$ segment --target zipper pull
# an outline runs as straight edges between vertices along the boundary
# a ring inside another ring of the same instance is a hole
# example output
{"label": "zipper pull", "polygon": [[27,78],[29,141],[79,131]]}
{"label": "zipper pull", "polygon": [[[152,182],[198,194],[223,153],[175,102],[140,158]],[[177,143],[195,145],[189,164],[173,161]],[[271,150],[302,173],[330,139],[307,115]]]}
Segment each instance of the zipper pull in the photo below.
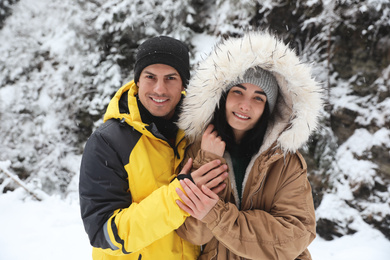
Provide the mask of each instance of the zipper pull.
{"label": "zipper pull", "polygon": [[174,151],[174,155],[178,158],[176,159],[180,159],[180,155],[179,154],[176,146],[172,147]]}

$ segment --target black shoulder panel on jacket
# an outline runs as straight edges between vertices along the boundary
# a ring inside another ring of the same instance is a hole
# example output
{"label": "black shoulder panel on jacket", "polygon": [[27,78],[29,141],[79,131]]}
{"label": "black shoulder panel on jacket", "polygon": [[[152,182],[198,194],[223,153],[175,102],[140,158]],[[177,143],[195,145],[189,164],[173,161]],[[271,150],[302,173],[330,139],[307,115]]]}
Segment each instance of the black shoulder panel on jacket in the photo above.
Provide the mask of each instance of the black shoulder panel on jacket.
{"label": "black shoulder panel on jacket", "polygon": [[123,166],[129,163],[129,156],[134,147],[142,135],[142,134],[135,130],[125,122],[122,122],[116,119],[110,119],[97,130],[97,134],[100,134],[103,139],[116,153],[119,158],[121,158],[122,166]]}
{"label": "black shoulder panel on jacket", "polygon": [[88,140],[83,155],[80,171],[80,178],[79,187],[81,214],[85,229],[89,237],[92,246],[102,248],[111,248],[104,236],[103,227],[105,223],[115,210],[129,207],[132,202],[131,194],[129,193],[128,176],[124,166],[129,163],[129,158],[130,154],[142,135],[130,126],[115,119],[110,119],[94,132]]}

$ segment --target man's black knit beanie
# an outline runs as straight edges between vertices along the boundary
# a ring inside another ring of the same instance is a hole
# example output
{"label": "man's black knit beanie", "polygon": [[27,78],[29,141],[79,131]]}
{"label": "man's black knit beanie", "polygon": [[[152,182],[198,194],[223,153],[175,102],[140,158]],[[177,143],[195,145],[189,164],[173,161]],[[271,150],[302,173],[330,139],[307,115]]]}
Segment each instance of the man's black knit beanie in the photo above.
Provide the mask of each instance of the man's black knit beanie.
{"label": "man's black knit beanie", "polygon": [[190,77],[189,50],[187,46],[182,42],[173,38],[165,36],[159,36],[147,40],[141,44],[138,48],[134,70],[134,81],[136,84],[139,80],[140,75],[143,69],[148,66],[154,64],[163,64],[168,65],[176,69],[180,75],[184,85],[187,85]]}

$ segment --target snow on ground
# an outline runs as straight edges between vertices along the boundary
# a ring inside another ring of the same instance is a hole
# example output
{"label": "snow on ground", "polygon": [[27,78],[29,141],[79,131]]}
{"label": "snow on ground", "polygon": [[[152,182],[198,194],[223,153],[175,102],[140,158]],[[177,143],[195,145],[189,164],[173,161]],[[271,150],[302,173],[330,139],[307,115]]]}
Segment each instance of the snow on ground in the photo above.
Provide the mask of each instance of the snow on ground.
{"label": "snow on ground", "polygon": [[[47,197],[41,202],[35,201],[21,189],[0,195],[0,221],[2,225],[0,233],[0,260],[16,260],[27,259],[34,260],[91,259],[91,248],[80,218],[77,190],[77,182],[67,189],[71,192],[66,199],[56,196]],[[59,71],[70,64],[82,64],[83,59],[77,54],[74,41],[82,35],[75,34],[73,26],[83,28],[83,18],[86,14],[84,9],[80,11],[71,1],[49,0],[42,1],[24,0],[16,5],[12,16],[7,19],[7,25],[0,30],[0,36],[6,40],[0,47],[0,51],[7,62],[5,69],[10,71],[10,80],[22,77],[25,69],[35,62],[37,53],[48,51],[61,62]],[[314,260],[369,259],[384,260],[390,259],[390,242],[379,232],[363,222],[359,212],[345,206],[345,200],[353,199],[349,183],[346,181],[337,187],[337,193],[325,196],[323,204],[317,210],[317,216],[342,222],[346,218],[354,224],[354,230],[359,230],[355,234],[328,241],[318,238],[309,247]],[[389,145],[389,130],[383,128],[374,133],[370,133],[363,129],[357,131],[338,151],[340,172],[348,172],[350,182],[359,181],[370,184],[375,166],[368,161],[356,160],[351,153],[362,155],[374,145]],[[375,119],[380,126],[384,122],[390,107],[390,98],[386,99],[377,106],[367,109],[368,99],[352,95],[348,81],[332,90],[332,101],[335,109],[345,107],[361,115],[357,119],[362,126]],[[57,88],[41,89],[39,102],[33,104],[44,112],[51,103],[49,95],[56,95],[64,84],[62,80],[63,73],[53,73],[50,66],[46,64],[43,71],[27,81],[31,86],[42,85],[41,76],[50,75],[47,80]],[[196,56],[192,61],[195,63],[207,56],[214,44],[219,40],[215,37],[200,33],[191,40]],[[0,106],[6,107],[17,99],[19,93],[14,88],[5,86],[0,91]],[[385,216],[389,209],[387,201],[383,205],[375,204],[371,212],[383,211]],[[63,163],[67,168],[77,172],[71,165],[80,165],[72,158],[65,158]],[[47,136],[56,125],[43,125],[50,130],[41,132]],[[112,85],[117,85],[118,77],[114,77]],[[0,80],[8,74],[3,71]],[[44,122],[57,122],[51,119]],[[80,45],[84,43],[80,37]],[[28,150],[24,143],[24,150]],[[105,88],[107,92],[111,88]]]}
{"label": "snow on ground", "polygon": [[[3,211],[0,215],[0,222],[2,226],[0,234],[0,260],[48,260],[91,259],[91,248],[81,221],[77,196],[68,196],[67,200],[56,196],[47,197],[41,202],[27,198],[24,190],[20,188],[12,192],[0,195],[0,207]],[[353,235],[345,236],[329,242],[317,237],[309,248],[314,260],[343,260],[347,259],[362,260],[372,259],[379,260],[388,260],[390,253],[390,242],[379,232],[366,225]]]}
{"label": "snow on ground", "polygon": [[54,259],[58,260],[67,259],[91,259],[91,253],[89,242],[81,221],[79,210],[79,206],[77,201],[67,201],[55,196],[47,198],[40,202],[30,199],[25,199],[25,192],[21,188],[15,191],[0,195],[0,206],[1,210],[0,219],[2,226],[0,234],[0,260],[22,260],[26,259],[35,260],[49,260]]}

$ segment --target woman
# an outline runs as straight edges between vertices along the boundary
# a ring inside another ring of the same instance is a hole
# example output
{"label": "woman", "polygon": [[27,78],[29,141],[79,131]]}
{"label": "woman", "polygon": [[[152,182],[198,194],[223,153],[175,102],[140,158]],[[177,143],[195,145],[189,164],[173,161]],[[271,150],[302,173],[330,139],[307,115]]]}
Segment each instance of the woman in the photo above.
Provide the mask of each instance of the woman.
{"label": "woman", "polygon": [[177,201],[178,205],[192,216],[176,231],[180,236],[197,245],[204,245],[200,259],[311,259],[307,247],[315,237],[315,214],[311,189],[307,176],[307,165],[298,150],[308,139],[311,132],[317,125],[317,118],[322,105],[320,87],[311,77],[309,68],[301,62],[292,50],[272,35],[262,32],[246,33],[242,38],[228,40],[217,45],[209,57],[199,64],[195,77],[190,81],[179,122],[179,127],[185,130],[187,136],[193,143],[188,152],[188,156],[194,158],[194,169],[213,159],[219,158],[229,166],[229,173],[226,188],[217,195],[203,185],[196,186],[189,178],[180,178],[186,195],[178,189],[177,192],[184,203]]}

